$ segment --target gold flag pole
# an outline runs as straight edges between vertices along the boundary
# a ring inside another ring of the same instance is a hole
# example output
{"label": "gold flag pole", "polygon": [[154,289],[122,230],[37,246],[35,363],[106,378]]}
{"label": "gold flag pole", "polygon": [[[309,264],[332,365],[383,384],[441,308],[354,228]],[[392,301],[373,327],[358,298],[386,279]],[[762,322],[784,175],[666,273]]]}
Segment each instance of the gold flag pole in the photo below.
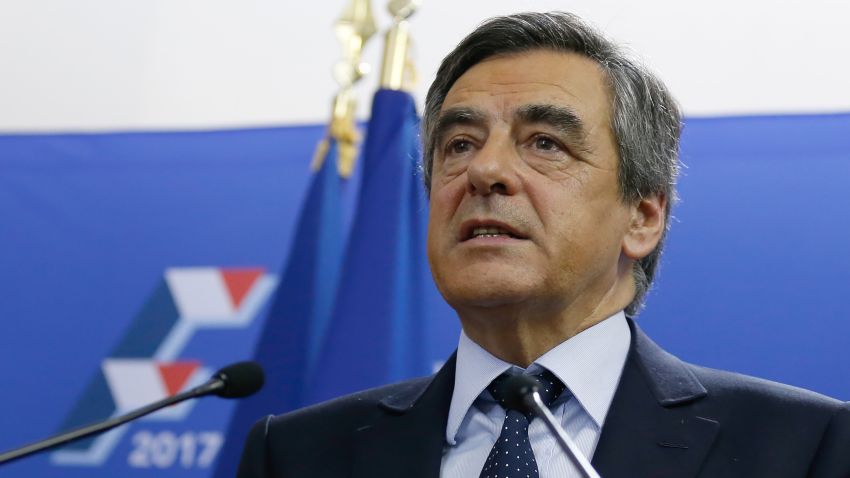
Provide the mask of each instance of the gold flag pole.
{"label": "gold flag pole", "polygon": [[333,101],[332,116],[329,128],[329,138],[324,138],[318,145],[311,167],[314,172],[320,169],[330,146],[330,137],[338,143],[338,173],[346,179],[351,175],[357,154],[357,145],[361,139],[356,127],[356,102],[353,87],[369,70],[368,64],[361,62],[363,46],[375,34],[377,30],[371,7],[371,0],[351,0],[336,23],[334,29],[343,49],[343,58],[334,65],[334,77],[340,88]]}
{"label": "gold flag pole", "polygon": [[387,7],[393,18],[393,25],[387,33],[380,82],[382,88],[396,90],[411,90],[416,80],[416,73],[410,58],[411,40],[408,19],[421,4],[421,0],[390,0]]}

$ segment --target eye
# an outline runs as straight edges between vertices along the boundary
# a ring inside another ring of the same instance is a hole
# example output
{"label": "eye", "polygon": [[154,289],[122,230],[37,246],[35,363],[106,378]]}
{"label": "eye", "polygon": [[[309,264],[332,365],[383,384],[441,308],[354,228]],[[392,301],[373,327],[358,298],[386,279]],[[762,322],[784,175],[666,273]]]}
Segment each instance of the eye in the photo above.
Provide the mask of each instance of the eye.
{"label": "eye", "polygon": [[538,135],[533,138],[532,144],[535,148],[540,150],[547,151],[554,151],[563,149],[559,145],[555,140],[548,136],[542,135]]}
{"label": "eye", "polygon": [[446,153],[449,154],[458,155],[466,153],[470,151],[473,147],[472,143],[468,140],[464,138],[455,138],[450,141],[446,146]]}

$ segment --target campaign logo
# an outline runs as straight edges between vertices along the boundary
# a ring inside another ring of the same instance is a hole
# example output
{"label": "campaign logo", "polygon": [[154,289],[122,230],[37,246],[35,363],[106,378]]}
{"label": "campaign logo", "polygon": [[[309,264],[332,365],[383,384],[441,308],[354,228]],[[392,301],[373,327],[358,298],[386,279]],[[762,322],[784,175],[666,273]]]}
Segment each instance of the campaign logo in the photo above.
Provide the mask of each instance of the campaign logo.
{"label": "campaign logo", "polygon": [[[116,346],[102,362],[100,369],[93,375],[83,393],[59,428],[64,431],[123,414],[147,404],[176,394],[203,383],[218,366],[206,367],[202,358],[185,358],[181,353],[199,329],[244,328],[252,322],[275,288],[277,279],[260,268],[228,268],[194,267],[166,269],[164,276]],[[120,427],[99,436],[73,443],[51,454],[51,462],[58,465],[98,466],[105,462],[128,428]],[[141,420],[172,421],[181,420],[190,414],[195,402],[188,401],[147,416]]]}

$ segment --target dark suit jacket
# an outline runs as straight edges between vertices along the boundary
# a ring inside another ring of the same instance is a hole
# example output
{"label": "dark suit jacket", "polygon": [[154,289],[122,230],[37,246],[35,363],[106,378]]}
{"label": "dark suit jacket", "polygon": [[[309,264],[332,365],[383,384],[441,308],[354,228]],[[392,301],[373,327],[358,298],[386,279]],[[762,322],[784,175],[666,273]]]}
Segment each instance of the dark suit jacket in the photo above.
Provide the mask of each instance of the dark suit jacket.
{"label": "dark suit jacket", "polygon": [[[592,462],[603,478],[631,477],[818,477],[850,477],[850,404],[796,388],[748,377],[686,364],[658,347],[631,322],[632,342],[625,367],[605,423]],[[258,422],[248,436],[239,471],[239,478],[294,477],[433,477],[439,476],[448,411],[454,382],[455,361],[453,356],[435,376],[370,390]]]}

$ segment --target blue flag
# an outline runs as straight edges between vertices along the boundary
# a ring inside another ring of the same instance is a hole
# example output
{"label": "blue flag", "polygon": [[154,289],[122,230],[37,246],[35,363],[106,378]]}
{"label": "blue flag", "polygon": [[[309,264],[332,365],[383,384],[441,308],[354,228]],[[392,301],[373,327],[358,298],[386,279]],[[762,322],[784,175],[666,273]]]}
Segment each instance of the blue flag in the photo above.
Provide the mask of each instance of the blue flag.
{"label": "blue flag", "polygon": [[300,214],[287,265],[281,278],[275,298],[255,349],[254,359],[263,365],[266,373],[266,382],[262,390],[254,396],[240,401],[233,414],[215,474],[216,478],[235,477],[243,443],[249,429],[264,414],[290,411],[305,405],[305,385],[313,370],[333,306],[344,249],[345,238],[340,201],[341,179],[337,173],[337,148],[335,140],[330,141],[319,171],[315,173]]}
{"label": "blue flag", "polygon": [[413,98],[405,92],[381,89],[374,97],[370,122],[362,155],[362,180],[358,205],[347,247],[337,299],[317,368],[324,375],[309,386],[308,401],[317,402],[357,390],[432,372],[427,356],[428,345],[425,315],[427,297],[435,294],[425,255],[427,208],[418,168],[421,155],[418,138],[419,123]]}

